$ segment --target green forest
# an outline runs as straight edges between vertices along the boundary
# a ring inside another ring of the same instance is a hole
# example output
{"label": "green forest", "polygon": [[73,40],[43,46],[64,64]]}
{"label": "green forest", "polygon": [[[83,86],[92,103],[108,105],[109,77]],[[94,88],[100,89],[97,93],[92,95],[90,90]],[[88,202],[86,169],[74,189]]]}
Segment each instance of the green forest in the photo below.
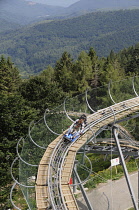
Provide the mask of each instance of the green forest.
{"label": "green forest", "polygon": [[[135,10],[126,10],[103,12],[97,12],[91,13],[74,18],[70,18],[65,20],[47,20],[34,24],[23,27],[19,29],[14,30],[15,26],[14,25],[12,30],[4,31],[0,33],[0,55],[4,55],[6,57],[12,57],[12,59],[15,64],[19,68],[22,78],[26,78],[30,75],[39,74],[43,70],[49,65],[54,67],[57,60],[60,59],[61,55],[64,51],[68,52],[76,60],[81,51],[84,51],[88,53],[89,48],[92,47],[95,49],[97,56],[102,57],[107,57],[110,53],[110,49],[117,53],[124,48],[127,48],[139,42],[139,10],[137,9]],[[1,22],[1,29],[5,26],[5,22]]]}
{"label": "green forest", "polygon": [[[33,120],[37,122],[42,117],[45,110],[54,108],[61,104],[66,96],[74,96],[83,92],[89,88],[94,88],[108,84],[110,80],[115,81],[119,81],[129,77],[132,77],[139,74],[139,44],[121,50],[118,54],[111,51],[107,58],[98,57],[94,49],[90,48],[88,52],[82,51],[79,53],[77,58],[75,61],[67,51],[63,52],[60,59],[56,61],[54,66],[49,66],[37,75],[31,76],[27,79],[21,78],[19,69],[15,65],[9,57],[7,58],[1,55],[0,62],[0,120],[1,125],[0,128],[1,133],[0,140],[0,156],[1,162],[0,169],[1,175],[0,179],[1,187],[1,198],[0,196],[1,209],[5,209],[10,208],[9,194],[11,186],[12,180],[10,176],[10,166],[16,155],[16,145],[20,137],[24,137],[27,135],[29,123]],[[132,124],[136,124],[135,135],[136,140],[139,140],[138,127],[139,123],[139,119],[134,119]],[[107,106],[107,102],[104,94],[103,97],[102,104]],[[130,92],[130,88],[125,91]]]}

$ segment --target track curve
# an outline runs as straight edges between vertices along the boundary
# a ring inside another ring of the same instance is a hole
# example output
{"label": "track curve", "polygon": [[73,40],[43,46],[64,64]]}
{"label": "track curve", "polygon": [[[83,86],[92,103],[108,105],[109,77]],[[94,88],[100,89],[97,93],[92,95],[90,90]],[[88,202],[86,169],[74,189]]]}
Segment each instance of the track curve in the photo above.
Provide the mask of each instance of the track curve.
{"label": "track curve", "polygon": [[84,134],[78,138],[75,142],[71,143],[65,143],[63,137],[65,131],[60,135],[52,142],[48,146],[39,164],[37,177],[36,184],[36,197],[37,209],[40,210],[46,209],[48,208],[56,210],[70,210],[79,209],[77,203],[70,187],[69,182],[72,172],[77,151],[90,139],[95,136],[96,132],[104,126],[109,124],[114,123],[118,120],[123,118],[139,110],[139,96],[131,99],[115,104],[104,109],[99,110],[87,116],[87,121],[88,123],[84,130]]}

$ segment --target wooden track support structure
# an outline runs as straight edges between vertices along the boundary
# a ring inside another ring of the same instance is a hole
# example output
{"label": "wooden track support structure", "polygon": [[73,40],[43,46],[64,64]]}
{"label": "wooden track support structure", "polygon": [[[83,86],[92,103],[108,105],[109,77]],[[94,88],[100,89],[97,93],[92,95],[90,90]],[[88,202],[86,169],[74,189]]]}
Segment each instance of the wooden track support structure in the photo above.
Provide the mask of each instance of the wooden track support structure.
{"label": "wooden track support structure", "polygon": [[[73,143],[68,149],[67,154],[63,162],[61,174],[61,181],[60,179],[61,186],[61,190],[63,201],[66,207],[65,210],[77,210],[79,209],[74,196],[70,187],[69,182],[72,172],[77,151],[85,144],[87,140],[94,136],[97,131],[104,126],[114,122],[119,119],[121,119],[128,115],[133,113],[139,110],[139,97],[135,97],[137,98],[130,99],[116,104],[106,108],[98,111],[92,114],[87,117],[88,126],[89,126],[88,130]],[[46,209],[49,205],[49,197],[47,187],[47,178],[48,172],[47,174],[49,162],[53,150],[59,141],[62,137],[63,134],[62,134],[52,142],[48,147],[41,160],[39,165],[37,178],[36,185],[36,198],[37,208],[38,210],[42,210]]]}
{"label": "wooden track support structure", "polygon": [[48,187],[47,176],[48,178],[48,167],[50,158],[53,151],[53,150],[59,141],[59,140],[62,136],[61,134],[60,136],[56,138],[53,142],[50,143],[45,152],[41,160],[38,168],[38,172],[37,177],[35,189],[36,191],[36,199],[37,209],[40,210],[46,210],[47,206],[48,208],[50,204],[49,204]]}

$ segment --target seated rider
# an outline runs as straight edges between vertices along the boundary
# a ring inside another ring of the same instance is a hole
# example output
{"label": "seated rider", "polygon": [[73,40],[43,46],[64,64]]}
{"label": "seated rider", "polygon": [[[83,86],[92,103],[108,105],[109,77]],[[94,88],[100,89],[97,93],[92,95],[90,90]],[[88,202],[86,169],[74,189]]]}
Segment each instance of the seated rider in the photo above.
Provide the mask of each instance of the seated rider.
{"label": "seated rider", "polygon": [[87,118],[85,114],[82,114],[84,115],[80,115],[82,116],[74,122],[70,127],[67,134],[69,135],[70,134],[74,135],[73,136],[73,138],[78,135],[81,135],[83,130],[87,123]]}

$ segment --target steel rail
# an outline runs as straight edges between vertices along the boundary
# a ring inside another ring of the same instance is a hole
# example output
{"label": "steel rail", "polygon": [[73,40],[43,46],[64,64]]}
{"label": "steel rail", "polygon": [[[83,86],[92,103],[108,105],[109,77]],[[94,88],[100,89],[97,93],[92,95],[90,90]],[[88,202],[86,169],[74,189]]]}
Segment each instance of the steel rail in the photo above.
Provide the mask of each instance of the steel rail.
{"label": "steel rail", "polygon": [[95,113],[96,111],[92,109],[88,101],[87,96],[87,90],[85,93],[86,97],[86,101],[87,105],[92,112]]}
{"label": "steel rail", "polygon": [[[85,127],[85,132],[87,132],[87,129],[88,131],[89,127],[93,127],[97,124],[103,121],[105,122],[106,119],[111,118],[114,114],[114,123],[115,121],[115,115],[117,115],[121,113],[127,114],[129,114],[125,112],[128,111],[132,112],[131,113],[135,111],[130,109],[133,108],[131,109],[135,108],[139,106],[139,103],[135,104],[137,103],[134,103],[131,105],[128,104],[128,107],[125,108],[121,110],[117,110],[119,111],[116,110],[116,113],[115,111],[113,112],[114,109],[112,109],[112,113],[108,114],[110,113],[106,114],[108,115],[98,120],[95,120],[95,123],[94,120],[92,124],[92,121],[88,126],[87,125],[88,129],[86,128]],[[116,106],[111,106],[111,108],[119,108],[119,106],[117,106],[122,103],[120,103],[117,105],[116,103]],[[134,100],[135,99],[132,99],[132,103]],[[129,99],[128,103],[130,101]],[[127,102],[126,100],[125,102]],[[92,115],[94,115],[93,113]],[[99,115],[99,112],[98,113]]]}
{"label": "steel rail", "polygon": [[65,101],[66,103],[66,99],[65,97],[64,104],[64,110],[66,114],[66,115],[68,118],[69,119],[71,120],[70,121],[74,122],[74,120],[72,120],[72,118],[70,118],[68,114],[66,110]]}
{"label": "steel rail", "polygon": [[[61,168],[62,170],[60,170],[60,177],[62,177],[62,172],[64,163],[65,160],[68,152],[68,149],[67,149],[64,154],[63,157],[61,164]],[[62,195],[61,198],[62,198],[65,209],[67,209],[66,204],[65,206],[64,198],[61,187],[62,183],[61,185],[61,179],[59,180],[61,195]],[[71,146],[75,143],[73,142],[69,145]],[[69,148],[70,148],[70,147],[69,146]]]}
{"label": "steel rail", "polygon": [[55,152],[56,154],[59,150],[59,148],[62,142],[62,139],[61,139],[56,146],[53,151],[49,162],[48,173],[48,189],[50,197],[51,203],[54,209],[56,209],[55,201],[54,198],[55,198],[53,193],[55,192],[53,191],[51,191],[51,187],[53,183],[52,182],[52,175],[53,177],[52,171],[53,159],[56,158]]}
{"label": "steel rail", "polygon": [[[61,203],[60,202],[58,183],[59,176],[58,171],[59,165],[61,158],[62,157],[58,157],[59,155],[59,150],[57,149],[58,151],[55,152],[58,154],[54,155],[53,153],[54,163],[53,161],[49,164],[51,167],[50,169],[49,167],[50,173],[51,175],[49,180],[50,186],[53,186],[52,191],[50,188],[49,191],[50,189],[50,197],[51,203],[54,209],[58,208],[57,207],[57,202]],[[54,164],[56,158],[56,162],[57,162],[55,166]],[[48,183],[48,188],[49,188],[49,184]],[[57,198],[59,198],[59,202],[58,200]],[[55,171],[54,169],[55,167]],[[53,177],[53,181],[52,179]]]}
{"label": "steel rail", "polygon": [[26,164],[30,166],[38,167],[37,166],[39,165],[34,165],[29,163],[22,159],[19,153],[18,148],[20,141],[24,139],[22,138],[20,138],[17,144],[16,149],[17,154],[20,160]]}
{"label": "steel rail", "polygon": [[116,103],[113,98],[111,94],[110,88],[111,82],[111,80],[108,85],[108,91],[110,98],[115,105]]}
{"label": "steel rail", "polygon": [[10,194],[10,200],[14,208],[18,210],[22,210],[21,209],[17,207],[14,203],[12,199],[12,194],[14,189],[17,184],[17,182],[14,182],[14,183],[11,189]]}
{"label": "steel rail", "polygon": [[[75,142],[71,143],[69,148],[67,148],[67,150],[63,152],[62,159],[63,157],[62,161],[59,174],[57,177],[59,180],[60,185],[59,183],[57,190],[58,188],[58,194],[59,192],[61,193],[60,204],[61,206],[61,198],[63,203],[64,204],[62,208],[67,209],[67,207],[65,204],[64,196],[62,192],[62,186],[61,182],[62,172],[62,165],[64,168],[64,163],[67,157],[68,151],[73,149],[71,148],[73,147],[74,149],[74,144],[82,139],[82,136],[86,133],[92,128],[100,124],[101,128],[102,127],[101,122],[104,122],[104,125],[106,120],[110,119],[111,122],[115,122],[116,120],[117,115],[118,117],[118,119],[123,117],[124,116],[136,111],[139,107],[139,102],[137,96],[136,98],[130,99],[119,103],[111,106],[108,108],[103,109],[96,112],[88,116],[88,120],[90,121],[86,127],[85,127],[83,135],[76,140]],[[59,141],[54,149],[50,158],[49,167],[48,180],[52,174],[53,171],[51,167],[50,166],[53,161],[53,155],[58,154],[56,151],[56,149],[58,149],[62,140],[60,141]],[[49,196],[51,197],[52,195],[51,188],[52,180],[51,178],[49,183],[48,181]],[[55,210],[56,209],[57,209],[53,199],[52,200],[52,204]],[[102,112],[104,111],[106,112],[105,115],[102,116]],[[97,131],[99,128],[100,127],[97,127]],[[78,147],[75,151],[79,149]],[[122,112],[122,116],[120,115]],[[111,119],[113,116],[113,120]],[[125,104],[124,105],[124,106],[121,105]]]}
{"label": "steel rail", "polygon": [[136,91],[135,88],[134,82],[135,80],[135,74],[132,80],[132,84],[133,90],[134,92],[137,97],[139,96]]}
{"label": "steel rail", "polygon": [[[90,173],[89,174],[87,178],[86,179],[75,184],[71,184],[71,186],[79,186],[81,183],[82,185],[85,184],[87,182],[92,172],[92,165],[90,160],[85,154],[85,156],[88,160],[90,164],[90,170],[88,170],[86,171]],[[80,163],[79,165],[81,165]]]}
{"label": "steel rail", "polygon": [[46,120],[46,113],[47,109],[46,108],[44,115],[44,122],[49,131],[58,136],[61,135],[55,132],[51,129],[50,128],[47,123]]}
{"label": "steel rail", "polygon": [[[117,105],[122,104],[120,103],[122,102],[118,103],[115,105],[110,106],[109,108],[111,108],[115,111],[113,111],[109,113],[105,116],[103,118],[103,116],[100,118],[99,118],[91,123],[92,124],[87,125],[84,130],[85,130],[85,133],[88,129],[88,126],[92,127],[93,126],[97,123],[98,123],[109,118],[113,116],[114,113],[114,123],[116,119],[115,120],[115,115],[116,115],[123,112],[127,111],[132,108],[134,108],[138,106],[138,104],[137,104],[130,106],[129,106],[118,111],[116,111],[114,110],[119,106]],[[102,111],[109,111],[107,108],[102,110],[101,111],[100,113],[100,109],[97,113],[97,114],[101,114]],[[126,102],[131,100],[133,99],[128,99],[130,100],[123,101]],[[95,114],[94,112],[93,116]],[[89,118],[91,116],[90,114]],[[114,107],[115,109],[113,109]]]}
{"label": "steel rail", "polygon": [[[57,174],[54,175],[57,175],[57,179],[58,179],[56,183],[54,184],[57,184],[58,193],[58,197],[61,205],[58,207],[61,207],[63,209],[61,206],[65,204],[61,203],[61,198],[60,187],[59,183],[60,177],[59,171],[63,169],[62,168],[61,163],[64,155],[69,146],[67,143],[63,144],[63,140],[62,140],[56,150],[57,151],[53,151],[52,157],[54,158],[50,161],[50,165],[52,168],[53,164],[53,160],[58,159],[59,155],[59,150],[61,154],[62,151],[62,153],[60,157],[58,162],[57,160],[57,167],[58,171],[57,169]],[[51,194],[51,200],[54,200],[54,194]],[[53,201],[53,204],[56,208],[56,203],[55,205]],[[63,145],[65,146],[63,149]],[[56,154],[53,153],[57,152],[56,153]],[[52,178],[52,173],[51,176]]]}
{"label": "steel rail", "polygon": [[14,181],[15,182],[19,185],[26,188],[34,188],[36,186],[29,186],[22,184],[15,179],[12,172],[13,166],[17,159],[19,159],[17,156],[12,163],[11,165],[11,169],[10,173],[11,171],[11,176]]}
{"label": "steel rail", "polygon": [[58,186],[57,186],[59,190],[58,192],[58,196],[60,199],[60,206],[57,206],[61,209],[63,209],[64,205],[61,198],[62,198],[61,194],[59,181],[60,179],[60,172],[62,169],[61,163],[63,158],[63,154],[64,156],[66,149],[67,151],[68,146],[68,145],[63,149],[63,147],[62,146],[63,151],[62,152],[62,156],[61,154],[60,161],[58,163],[58,183],[57,181]]}
{"label": "steel rail", "polygon": [[119,130],[122,134],[123,135],[127,138],[130,143],[135,146],[139,146],[139,142],[137,145],[137,142],[133,141],[131,137],[132,136],[130,136],[126,133],[123,132],[125,131],[121,129],[121,127],[115,125],[115,127],[119,127]]}
{"label": "steel rail", "polygon": [[30,130],[31,126],[31,124],[34,122],[31,122],[29,126],[29,130],[28,131],[30,139],[33,143],[33,144],[42,149],[45,149],[46,151],[46,148],[39,145],[32,139],[31,134],[31,128]]}

